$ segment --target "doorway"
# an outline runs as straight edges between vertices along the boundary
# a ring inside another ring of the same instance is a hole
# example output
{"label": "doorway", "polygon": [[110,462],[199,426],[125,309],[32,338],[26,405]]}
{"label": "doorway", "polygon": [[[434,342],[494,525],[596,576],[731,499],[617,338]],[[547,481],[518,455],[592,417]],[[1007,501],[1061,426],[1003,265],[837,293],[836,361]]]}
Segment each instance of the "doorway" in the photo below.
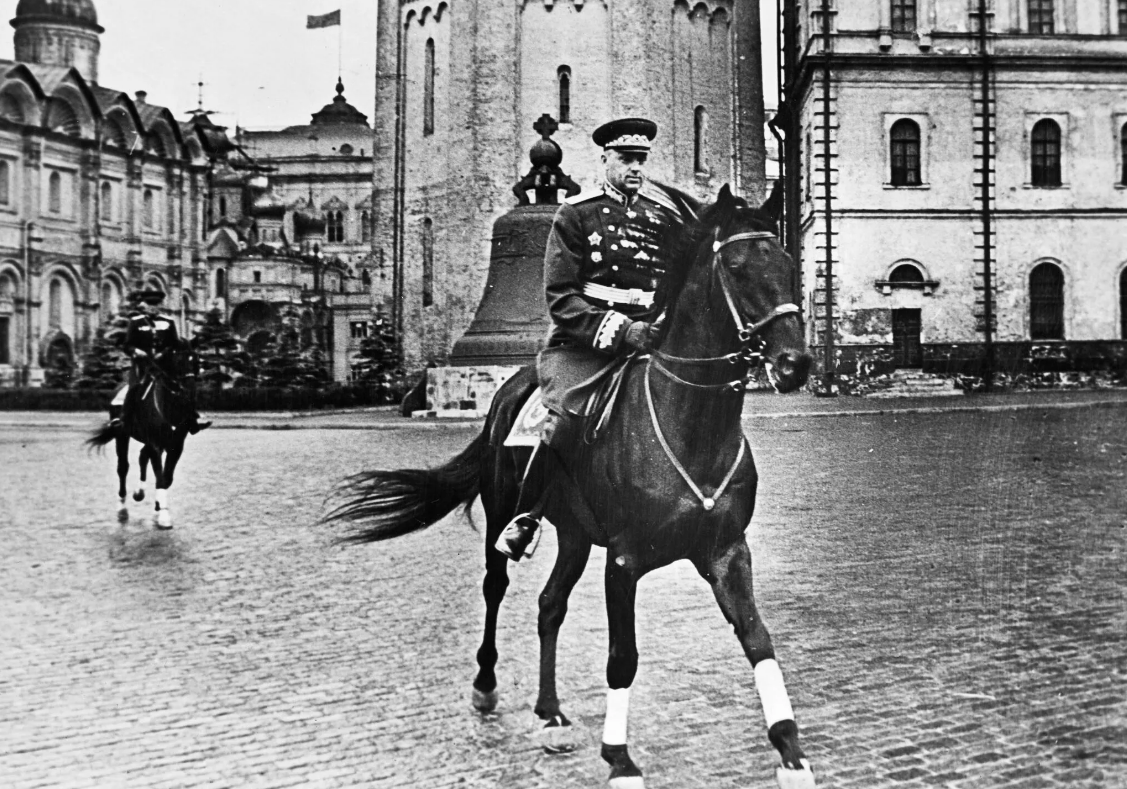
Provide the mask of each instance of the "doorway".
{"label": "doorway", "polygon": [[892,328],[893,362],[897,368],[918,368],[922,366],[921,326],[921,309],[893,309],[892,314]]}

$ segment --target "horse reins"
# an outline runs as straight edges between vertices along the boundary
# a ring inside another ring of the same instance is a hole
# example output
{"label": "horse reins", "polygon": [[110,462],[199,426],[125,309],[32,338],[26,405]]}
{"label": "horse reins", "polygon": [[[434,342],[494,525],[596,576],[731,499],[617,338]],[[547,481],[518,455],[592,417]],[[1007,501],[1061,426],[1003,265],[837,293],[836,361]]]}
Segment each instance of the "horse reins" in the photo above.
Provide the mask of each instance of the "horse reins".
{"label": "horse reins", "polygon": [[[784,303],[774,308],[770,314],[755,323],[744,323],[732,295],[732,287],[727,270],[720,262],[719,252],[726,246],[739,241],[773,239],[776,235],[768,231],[753,231],[737,233],[720,241],[717,229],[713,247],[713,269],[717,274],[730,313],[737,328],[742,347],[738,352],[715,357],[680,357],[654,350],[646,364],[644,387],[648,407],[656,437],[671,463],[700,502],[705,511],[711,511],[730,483],[743,459],[748,444],[742,435],[737,455],[725,477],[712,496],[706,496],[677,458],[661,430],[652,395],[650,380],[650,369],[655,367],[672,381],[695,388],[726,388],[740,394],[745,388],[743,378],[718,384],[699,384],[680,378],[656,360],[688,364],[706,364],[725,360],[732,364],[742,361],[749,365],[755,359],[762,359],[763,342],[760,333],[776,319],[784,315],[801,313],[800,307],[793,303]],[[752,340],[758,340],[759,349],[751,350]]]}

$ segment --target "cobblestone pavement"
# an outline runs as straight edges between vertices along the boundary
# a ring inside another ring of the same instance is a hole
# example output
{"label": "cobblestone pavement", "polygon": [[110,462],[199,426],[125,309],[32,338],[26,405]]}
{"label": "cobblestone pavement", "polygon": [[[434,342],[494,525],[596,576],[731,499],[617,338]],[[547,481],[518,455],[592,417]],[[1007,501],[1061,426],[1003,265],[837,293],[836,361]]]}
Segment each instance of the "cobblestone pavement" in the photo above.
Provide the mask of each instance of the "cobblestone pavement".
{"label": "cobblestone pavement", "polygon": [[[477,425],[422,426],[408,422],[387,430],[210,430],[190,440],[173,493],[174,531],[153,531],[147,502],[124,527],[115,522],[113,459],[84,454],[74,423],[54,429],[8,423],[0,437],[0,787],[497,787],[563,789],[605,786],[606,769],[597,756],[604,701],[605,630],[599,549],[575,592],[560,640],[560,687],[565,709],[586,732],[589,746],[564,758],[544,755],[535,744],[536,598],[556,551],[549,528],[535,557],[515,567],[499,634],[501,701],[497,714],[481,717],[469,705],[481,616],[481,537],[460,516],[389,544],[344,548],[331,545],[331,529],[314,526],[325,490],[340,476],[366,467],[420,464],[450,455],[471,439]],[[746,423],[762,477],[759,507],[749,537],[756,563],[758,599],[773,635],[811,759],[822,787],[1127,787],[1127,479],[1127,407],[979,412],[856,414],[851,420],[785,416]],[[705,585],[687,564],[679,563],[644,578],[639,591],[640,670],[632,699],[630,743],[652,789],[773,786],[773,763],[747,664]]]}

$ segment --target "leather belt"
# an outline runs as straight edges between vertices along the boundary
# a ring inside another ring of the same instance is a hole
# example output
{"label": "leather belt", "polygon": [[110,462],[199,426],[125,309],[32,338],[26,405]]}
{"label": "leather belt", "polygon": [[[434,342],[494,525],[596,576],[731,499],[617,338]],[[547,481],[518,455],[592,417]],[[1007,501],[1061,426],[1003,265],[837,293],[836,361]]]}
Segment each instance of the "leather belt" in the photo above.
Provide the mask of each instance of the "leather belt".
{"label": "leather belt", "polygon": [[584,283],[583,288],[583,294],[608,302],[612,306],[619,304],[636,306],[651,307],[654,302],[654,292],[640,289],[624,289],[590,283]]}

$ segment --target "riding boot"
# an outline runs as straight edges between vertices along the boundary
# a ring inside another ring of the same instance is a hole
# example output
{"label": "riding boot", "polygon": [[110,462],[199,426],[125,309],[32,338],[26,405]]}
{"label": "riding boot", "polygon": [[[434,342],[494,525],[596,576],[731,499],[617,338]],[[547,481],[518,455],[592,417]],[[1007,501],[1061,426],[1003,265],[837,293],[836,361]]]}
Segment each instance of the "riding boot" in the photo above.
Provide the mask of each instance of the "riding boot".
{"label": "riding boot", "polygon": [[202,422],[200,420],[200,416],[197,411],[196,413],[194,413],[192,422],[189,428],[189,434],[194,435],[206,429],[212,425],[212,421],[210,420]]}
{"label": "riding boot", "polygon": [[549,483],[552,449],[542,442],[535,449],[522,483],[517,505],[518,514],[504,529],[495,544],[494,548],[516,563],[524,556],[533,554],[530,548],[539,528],[543,509],[549,490]]}

